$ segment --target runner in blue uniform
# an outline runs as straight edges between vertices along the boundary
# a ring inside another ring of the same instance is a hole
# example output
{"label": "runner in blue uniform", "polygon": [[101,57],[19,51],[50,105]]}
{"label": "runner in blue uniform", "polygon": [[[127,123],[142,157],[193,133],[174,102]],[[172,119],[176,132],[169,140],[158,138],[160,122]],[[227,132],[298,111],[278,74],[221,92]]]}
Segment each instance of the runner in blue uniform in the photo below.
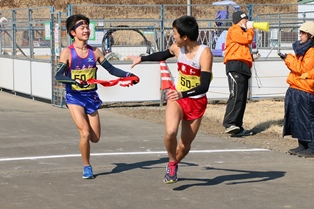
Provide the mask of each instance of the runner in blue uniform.
{"label": "runner in blue uniform", "polygon": [[[91,78],[96,78],[96,74],[97,70],[96,63],[98,61],[102,67],[106,69],[111,74],[118,77],[123,77],[136,76],[130,72],[126,72],[111,65],[105,58],[102,52],[96,47],[95,48],[88,45],[87,42],[90,36],[90,30],[89,26],[90,20],[86,16],[79,14],[67,17],[66,24],[67,32],[74,41],[72,45],[64,49],[61,53],[56,75],[55,76],[56,80],[65,84],[66,88],[66,93],[65,98],[67,106],[80,134],[80,141],[79,145],[84,167],[83,175],[82,177],[86,179],[94,178],[92,167],[90,163],[90,142],[96,143],[99,141],[101,132],[98,110],[102,103],[96,91],[97,89],[97,84],[88,84],[87,80]],[[138,83],[135,80],[133,84]]]}

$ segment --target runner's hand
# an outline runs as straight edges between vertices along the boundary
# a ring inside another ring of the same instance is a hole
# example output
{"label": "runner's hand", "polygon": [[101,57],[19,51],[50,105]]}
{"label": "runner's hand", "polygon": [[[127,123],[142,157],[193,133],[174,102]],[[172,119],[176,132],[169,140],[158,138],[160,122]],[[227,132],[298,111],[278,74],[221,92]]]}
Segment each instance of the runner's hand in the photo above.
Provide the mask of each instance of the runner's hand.
{"label": "runner's hand", "polygon": [[131,66],[132,69],[135,65],[136,65],[140,63],[141,63],[141,57],[132,55],[133,56],[129,56],[127,57],[133,61],[133,62]]}
{"label": "runner's hand", "polygon": [[75,84],[81,88],[87,88],[90,84],[87,83],[87,81],[79,79],[75,79]]}
{"label": "runner's hand", "polygon": [[183,98],[182,93],[176,90],[170,89],[168,90],[167,91],[167,100],[172,101],[178,100],[182,98]]}
{"label": "runner's hand", "polygon": [[132,80],[132,85],[135,85],[140,82],[138,81],[140,80],[138,76],[137,76],[132,73],[128,73],[126,77],[135,77],[138,79],[133,81]]}

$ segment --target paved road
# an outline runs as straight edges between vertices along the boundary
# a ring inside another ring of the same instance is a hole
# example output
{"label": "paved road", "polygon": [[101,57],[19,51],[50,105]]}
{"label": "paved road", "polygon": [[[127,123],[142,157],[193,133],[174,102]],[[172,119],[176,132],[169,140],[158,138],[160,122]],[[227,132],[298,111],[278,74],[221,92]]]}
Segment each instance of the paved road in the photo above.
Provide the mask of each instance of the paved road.
{"label": "paved road", "polygon": [[104,108],[100,110],[102,129],[102,137],[100,143],[92,145],[92,163],[96,178],[92,180],[85,180],[81,179],[82,171],[82,164],[78,147],[78,133],[71,119],[67,109],[62,109],[48,104],[17,96],[4,92],[0,92],[0,193],[0,209],[115,209],[119,208],[138,209],[208,209],[312,209],[314,202],[313,198],[314,190],[314,160],[301,158],[245,145],[206,135],[199,134],[193,145],[193,150],[183,161],[179,167],[179,181],[175,184],[167,185],[162,182],[167,159],[163,143],[163,137],[164,127],[161,125],[112,113]]}

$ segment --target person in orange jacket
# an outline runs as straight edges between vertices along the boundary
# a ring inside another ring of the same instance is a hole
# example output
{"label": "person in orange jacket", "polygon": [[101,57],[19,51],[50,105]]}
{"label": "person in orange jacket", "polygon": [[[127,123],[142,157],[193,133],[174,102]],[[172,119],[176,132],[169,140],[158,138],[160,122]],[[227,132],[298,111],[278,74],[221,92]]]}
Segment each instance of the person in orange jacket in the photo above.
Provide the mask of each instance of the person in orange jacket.
{"label": "person in orange jacket", "polygon": [[231,136],[239,136],[239,137],[251,135],[254,133],[243,128],[243,119],[246,106],[248,89],[248,83],[251,76],[251,69],[253,61],[251,53],[250,45],[253,42],[254,36],[253,22],[248,22],[248,18],[247,14],[241,11],[237,11],[232,14],[233,25],[228,30],[226,38],[226,45],[224,57],[224,63],[226,66],[226,74],[228,78],[229,92],[229,96],[224,117],[223,124],[226,133],[231,134]]}
{"label": "person in orange jacket", "polygon": [[287,82],[289,86],[285,96],[285,110],[284,121],[283,136],[290,135],[294,138],[298,138],[298,147],[288,150],[288,153],[302,157],[314,157],[314,37],[314,22],[305,22],[300,27],[300,40],[293,43],[293,49],[296,54],[284,54],[280,53],[278,54],[284,61],[290,72],[287,78]]}

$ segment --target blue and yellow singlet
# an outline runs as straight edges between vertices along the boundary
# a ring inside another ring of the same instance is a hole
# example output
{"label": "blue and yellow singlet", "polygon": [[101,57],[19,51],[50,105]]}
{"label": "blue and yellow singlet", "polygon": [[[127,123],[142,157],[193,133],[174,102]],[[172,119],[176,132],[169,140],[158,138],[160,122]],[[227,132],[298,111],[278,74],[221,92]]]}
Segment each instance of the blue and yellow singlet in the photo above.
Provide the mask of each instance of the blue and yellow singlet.
{"label": "blue and yellow singlet", "polygon": [[[88,53],[87,57],[81,58],[77,53],[73,45],[73,44],[68,47],[70,50],[70,65],[69,69],[65,72],[65,75],[75,80],[75,79],[79,79],[87,81],[88,79],[92,78],[96,78],[96,74],[97,70],[96,63],[97,61],[94,54],[92,47],[88,45]],[[70,93],[71,92],[92,92],[97,90],[97,85],[93,84],[90,85],[86,88],[81,88],[78,86],[71,84],[66,84],[66,91]]]}

